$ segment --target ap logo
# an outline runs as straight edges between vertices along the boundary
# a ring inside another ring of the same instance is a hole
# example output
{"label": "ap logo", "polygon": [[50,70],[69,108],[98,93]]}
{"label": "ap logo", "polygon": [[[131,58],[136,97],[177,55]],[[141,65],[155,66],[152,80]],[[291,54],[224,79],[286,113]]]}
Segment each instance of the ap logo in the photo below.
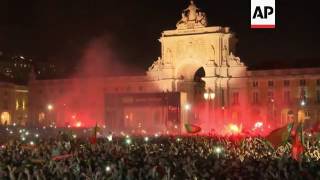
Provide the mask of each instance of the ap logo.
{"label": "ap logo", "polygon": [[251,28],[275,28],[275,0],[251,0]]}

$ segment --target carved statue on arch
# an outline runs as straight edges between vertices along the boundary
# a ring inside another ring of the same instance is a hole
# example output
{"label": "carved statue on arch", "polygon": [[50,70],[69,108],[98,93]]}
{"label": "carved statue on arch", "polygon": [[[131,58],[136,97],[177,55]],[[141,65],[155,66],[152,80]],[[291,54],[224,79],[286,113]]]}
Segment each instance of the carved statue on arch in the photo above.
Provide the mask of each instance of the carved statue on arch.
{"label": "carved statue on arch", "polygon": [[182,12],[182,16],[181,21],[180,19],[176,25],[178,30],[179,29],[183,29],[199,27],[206,27],[207,25],[207,20],[206,15],[205,13],[200,11],[200,10],[195,4],[193,0],[191,0],[190,3],[190,5]]}
{"label": "carved statue on arch", "polygon": [[148,70],[151,71],[157,71],[161,70],[161,67],[163,64],[162,60],[159,56],[158,59],[155,61],[154,62],[149,68]]}

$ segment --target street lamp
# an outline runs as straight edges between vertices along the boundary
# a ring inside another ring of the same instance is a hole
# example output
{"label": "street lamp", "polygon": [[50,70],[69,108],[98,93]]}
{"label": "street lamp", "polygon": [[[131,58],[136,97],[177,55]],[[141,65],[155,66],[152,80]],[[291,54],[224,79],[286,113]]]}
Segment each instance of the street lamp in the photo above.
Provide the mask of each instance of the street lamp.
{"label": "street lamp", "polygon": [[49,111],[50,115],[49,119],[50,118],[49,122],[51,126],[52,123],[52,116],[51,118],[52,114],[50,113],[53,109],[54,108],[52,104],[48,104],[47,107],[48,112]]}
{"label": "street lamp", "polygon": [[190,104],[186,104],[185,106],[185,110],[188,111],[191,109],[191,105]]}
{"label": "street lamp", "polygon": [[52,104],[48,104],[47,107],[47,108],[49,111],[53,110],[53,105]]}

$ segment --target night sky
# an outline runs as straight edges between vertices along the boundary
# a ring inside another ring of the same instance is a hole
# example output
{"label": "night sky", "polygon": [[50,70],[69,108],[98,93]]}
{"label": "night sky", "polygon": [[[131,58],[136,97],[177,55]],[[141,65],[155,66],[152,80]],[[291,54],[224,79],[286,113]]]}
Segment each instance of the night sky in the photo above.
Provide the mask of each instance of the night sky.
{"label": "night sky", "polygon": [[[115,1],[105,0],[10,0],[0,0],[0,51],[11,54],[21,54],[32,58],[37,61],[50,61],[71,66],[76,65],[82,56],[88,44],[94,39],[101,39],[106,42],[121,63],[145,70],[160,54],[160,44],[158,40],[163,30],[174,29],[176,22],[180,19],[182,10],[189,4],[189,0],[119,0]],[[306,59],[317,64],[320,59],[319,51],[320,47],[320,26],[317,6],[313,3],[307,1],[277,0],[276,29],[260,30],[250,30],[250,1],[246,0],[231,1],[197,0],[196,5],[208,14],[209,25],[230,26],[239,39],[237,54],[249,67],[257,67],[269,62],[270,63],[275,61],[289,66],[298,59]]]}

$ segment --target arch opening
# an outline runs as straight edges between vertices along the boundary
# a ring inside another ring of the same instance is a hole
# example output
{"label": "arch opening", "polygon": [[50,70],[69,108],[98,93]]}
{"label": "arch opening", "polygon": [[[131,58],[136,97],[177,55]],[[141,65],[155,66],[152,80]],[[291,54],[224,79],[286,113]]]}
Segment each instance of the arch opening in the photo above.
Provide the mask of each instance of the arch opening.
{"label": "arch opening", "polygon": [[12,124],[11,123],[11,116],[9,112],[2,112],[1,115],[1,124],[6,125]]}
{"label": "arch opening", "polygon": [[203,67],[200,67],[194,74],[194,79],[193,77],[194,85],[194,93],[195,101],[197,102],[201,102],[202,99],[203,101],[203,94],[205,93],[206,89],[205,90],[206,85],[204,80],[201,78],[205,77],[205,71]]}

